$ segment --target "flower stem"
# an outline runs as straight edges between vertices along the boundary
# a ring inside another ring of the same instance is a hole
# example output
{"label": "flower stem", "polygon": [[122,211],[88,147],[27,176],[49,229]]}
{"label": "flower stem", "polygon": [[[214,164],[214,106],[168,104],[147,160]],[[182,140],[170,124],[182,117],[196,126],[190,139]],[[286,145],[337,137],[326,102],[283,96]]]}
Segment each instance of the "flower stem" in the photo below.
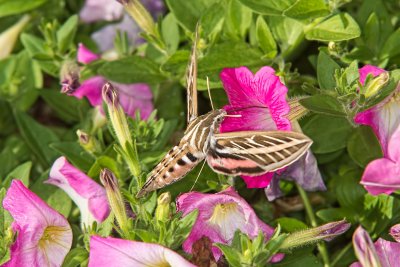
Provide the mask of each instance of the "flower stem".
{"label": "flower stem", "polygon": [[[308,198],[307,194],[301,186],[296,183],[296,186],[302,200],[308,217],[312,226],[313,227],[317,227],[317,223],[315,215],[310,202]],[[329,262],[329,258],[327,250],[325,243],[319,243],[317,246],[320,254],[324,263],[324,267],[328,267],[331,266]]]}
{"label": "flower stem", "polygon": [[352,243],[348,243],[337,255],[332,262],[331,266],[336,266],[343,256],[348,252],[351,247],[352,249]]}

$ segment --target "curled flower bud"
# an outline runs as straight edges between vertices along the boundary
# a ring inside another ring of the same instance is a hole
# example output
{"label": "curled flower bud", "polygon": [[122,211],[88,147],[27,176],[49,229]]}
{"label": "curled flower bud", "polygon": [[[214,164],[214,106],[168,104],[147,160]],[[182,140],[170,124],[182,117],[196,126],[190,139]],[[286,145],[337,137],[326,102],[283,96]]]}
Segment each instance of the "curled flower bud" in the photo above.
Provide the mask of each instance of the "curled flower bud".
{"label": "curled flower bud", "polygon": [[80,85],[80,81],[79,83],[80,76],[79,67],[76,62],[69,60],[62,65],[60,73],[60,78],[62,87],[61,89],[61,93],[70,94],[72,94]]}
{"label": "curled flower bud", "polygon": [[124,201],[121,193],[119,189],[118,181],[114,174],[108,169],[103,169],[100,174],[100,180],[105,188],[107,196],[111,210],[114,214],[117,221],[122,231],[125,235],[129,235],[130,224],[128,218],[125,207]]}
{"label": "curled flower bud", "polygon": [[355,253],[362,267],[363,266],[381,266],[381,262],[380,262],[376,249],[372,240],[368,233],[360,226],[356,229],[356,230],[353,235],[353,245]]}
{"label": "curled flower bud", "polygon": [[400,242],[400,224],[397,224],[395,225],[390,228],[390,232],[389,232],[390,234],[396,242]]}
{"label": "curled flower bud", "polygon": [[383,87],[388,83],[390,77],[389,76],[388,72],[383,72],[377,76],[373,79],[366,85],[365,94],[364,94],[366,98],[372,97],[378,94]]}
{"label": "curled flower bud", "polygon": [[169,192],[165,192],[160,195],[157,200],[157,207],[155,212],[155,216],[158,221],[166,221],[169,219],[170,215],[170,209],[171,195]]}
{"label": "curled flower bud", "polygon": [[0,60],[7,57],[12,51],[17,40],[19,35],[25,26],[29,21],[30,20],[30,16],[29,15],[25,15],[15,24],[0,34]]}
{"label": "curled flower bud", "polygon": [[322,240],[329,241],[333,239],[337,236],[342,234],[347,231],[351,227],[350,223],[347,223],[346,220],[339,221],[328,223],[321,226],[293,233],[288,236],[282,244],[281,247],[283,249],[288,249],[308,244],[315,243]]}
{"label": "curled flower bud", "polygon": [[81,130],[78,129],[76,133],[78,137],[79,144],[88,152],[91,153],[95,153],[100,151],[100,145],[97,140],[85,132]]}

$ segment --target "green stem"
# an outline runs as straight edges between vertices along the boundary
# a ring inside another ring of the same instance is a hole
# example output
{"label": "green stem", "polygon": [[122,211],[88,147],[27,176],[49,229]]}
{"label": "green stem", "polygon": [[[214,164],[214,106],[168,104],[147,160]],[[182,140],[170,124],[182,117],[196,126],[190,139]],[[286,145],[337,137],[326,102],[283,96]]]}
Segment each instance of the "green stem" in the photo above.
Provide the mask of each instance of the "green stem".
{"label": "green stem", "polygon": [[[302,200],[308,217],[311,223],[312,227],[318,227],[317,222],[310,202],[308,198],[307,194],[301,186],[296,183],[296,186]],[[317,246],[320,254],[324,263],[324,267],[328,267],[331,266],[329,260],[329,258],[327,250],[325,243],[319,243]]]}
{"label": "green stem", "polygon": [[342,257],[347,253],[350,248],[352,248],[352,243],[350,243],[346,245],[337,255],[332,262],[331,266],[336,266]]}

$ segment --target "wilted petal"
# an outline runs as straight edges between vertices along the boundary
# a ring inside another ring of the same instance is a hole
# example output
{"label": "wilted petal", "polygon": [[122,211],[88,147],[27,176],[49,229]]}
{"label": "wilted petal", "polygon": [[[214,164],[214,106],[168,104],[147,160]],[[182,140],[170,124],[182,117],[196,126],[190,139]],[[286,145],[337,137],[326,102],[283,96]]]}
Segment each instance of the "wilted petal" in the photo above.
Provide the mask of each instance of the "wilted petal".
{"label": "wilted petal", "polygon": [[[199,214],[190,234],[183,244],[183,248],[186,252],[191,253],[193,244],[205,235],[214,243],[219,243],[230,244],[236,231],[239,230],[252,238],[256,237],[260,231],[263,231],[268,239],[272,235],[273,229],[261,221],[256,215],[254,211],[248,203],[236,193],[237,192],[231,187],[223,191],[215,194],[206,194],[195,192],[183,194],[177,198],[177,207],[178,211],[182,211],[184,216],[197,208]],[[216,247],[212,247],[212,251],[216,260],[222,255],[221,251]]]}
{"label": "wilted petal", "polygon": [[122,16],[123,12],[123,8],[121,4],[116,1],[110,0],[86,0],[84,6],[81,10],[79,15],[81,20],[87,23],[94,22],[102,20],[110,21],[118,19]]}
{"label": "wilted petal", "polygon": [[78,46],[77,57],[77,61],[84,64],[88,64],[93,61],[100,59],[100,56],[94,53],[81,43]]}
{"label": "wilted petal", "polygon": [[173,251],[162,246],[162,245],[113,238],[110,237],[104,238],[97,236],[92,236],[90,240],[90,244],[89,267],[130,266],[140,267],[155,266],[165,266],[190,267],[195,266]]}
{"label": "wilted petal", "polygon": [[15,242],[11,247],[11,260],[4,266],[60,266],[71,247],[72,243],[72,232],[67,220],[61,215],[50,207],[42,200],[32,192],[24,186],[22,182],[18,180],[13,180],[3,201],[3,207],[10,213],[14,220],[13,225],[13,230],[17,232],[17,238]]}
{"label": "wilted petal", "polygon": [[[358,259],[361,266],[380,266],[380,260],[379,260],[377,252],[373,243],[368,233],[360,226],[356,229],[356,230],[353,235],[353,245],[355,253]],[[355,266],[357,265],[353,265],[351,266]]]}
{"label": "wilted petal", "polygon": [[105,220],[108,216],[110,211],[106,194],[104,188],[99,185],[84,173],[69,163],[65,157],[61,157],[56,160],[51,168],[49,178],[46,183],[54,185],[64,190],[68,194],[78,207],[81,213],[81,221],[83,225],[87,227],[91,226],[94,221],[101,222]]}
{"label": "wilted petal", "polygon": [[389,233],[390,233],[390,234],[393,238],[395,241],[400,243],[400,224],[395,224],[397,225],[392,226]]}

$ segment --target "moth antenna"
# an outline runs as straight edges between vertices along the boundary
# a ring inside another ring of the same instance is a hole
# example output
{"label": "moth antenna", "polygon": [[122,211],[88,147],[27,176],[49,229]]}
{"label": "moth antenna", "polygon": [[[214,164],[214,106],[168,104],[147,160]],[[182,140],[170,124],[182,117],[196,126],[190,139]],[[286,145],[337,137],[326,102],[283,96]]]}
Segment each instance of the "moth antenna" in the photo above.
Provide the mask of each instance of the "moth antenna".
{"label": "moth antenna", "polygon": [[209,77],[207,76],[206,75],[206,79],[208,94],[210,99],[210,103],[212,108],[213,111],[214,109],[213,103],[211,95],[209,80]]}
{"label": "moth antenna", "polygon": [[206,160],[205,159],[200,170],[195,180],[195,181],[190,190],[190,193],[192,191],[194,187],[197,182],[200,175],[205,165]]}

